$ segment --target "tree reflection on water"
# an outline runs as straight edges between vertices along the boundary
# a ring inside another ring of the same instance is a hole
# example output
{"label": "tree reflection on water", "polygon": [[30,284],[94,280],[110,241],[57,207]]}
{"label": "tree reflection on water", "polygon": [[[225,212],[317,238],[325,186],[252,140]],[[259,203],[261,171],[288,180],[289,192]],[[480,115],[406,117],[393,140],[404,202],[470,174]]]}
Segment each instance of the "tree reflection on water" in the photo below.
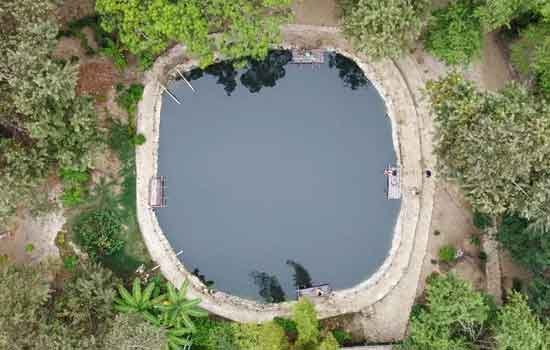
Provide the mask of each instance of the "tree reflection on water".
{"label": "tree reflection on water", "polygon": [[286,295],[279,282],[275,275],[269,275],[268,273],[255,270],[250,273],[250,277],[252,278],[254,283],[259,289],[259,294],[265,302],[270,303],[277,303],[282,302],[286,300]]}

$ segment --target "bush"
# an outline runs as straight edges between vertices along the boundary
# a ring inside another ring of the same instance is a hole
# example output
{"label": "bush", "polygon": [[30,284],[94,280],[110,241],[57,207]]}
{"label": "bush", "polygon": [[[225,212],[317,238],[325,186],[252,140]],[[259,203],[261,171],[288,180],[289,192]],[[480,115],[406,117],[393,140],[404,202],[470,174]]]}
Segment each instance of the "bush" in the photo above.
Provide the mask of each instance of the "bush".
{"label": "bush", "polygon": [[97,258],[113,254],[123,249],[124,245],[124,241],[120,240],[118,236],[122,228],[120,217],[114,211],[107,209],[98,209],[90,212],[85,212],[78,217],[73,229],[77,236],[77,238],[81,245],[92,258]]}
{"label": "bush", "polygon": [[336,340],[339,345],[342,346],[348,345],[352,340],[352,336],[350,333],[340,329],[332,330],[332,334]]}
{"label": "bush", "polygon": [[320,333],[319,328],[319,324],[314,306],[307,298],[301,298],[295,305],[293,311],[293,318],[296,323],[298,333],[297,346],[305,348],[316,345],[318,342]]}
{"label": "bush", "polygon": [[473,215],[473,223],[475,227],[482,231],[492,226],[492,219],[489,215],[476,211]]}
{"label": "bush", "polygon": [[297,327],[296,322],[291,319],[280,317],[275,317],[273,321],[277,324],[284,329],[285,333],[291,337],[295,337],[297,334]]}
{"label": "bush", "polygon": [[87,171],[83,171],[65,168],[60,169],[60,175],[63,186],[63,192],[61,198],[62,202],[65,207],[73,207],[83,202],[87,195],[87,184],[90,180],[90,177]]}
{"label": "bush", "polygon": [[550,239],[548,239],[548,233],[542,233],[535,230],[529,229],[529,221],[525,219],[510,215],[504,218],[499,228],[497,239],[510,253],[513,259],[526,267],[531,271],[537,273],[541,273],[550,267]]}
{"label": "bush", "polygon": [[546,23],[538,23],[530,26],[525,30],[520,33],[520,38],[512,45],[511,54],[512,63],[516,69],[529,78],[533,79],[540,90],[546,93],[550,93],[550,24]]}
{"label": "bush", "polygon": [[448,7],[435,10],[429,20],[424,41],[426,49],[436,57],[448,64],[463,64],[468,63],[476,56],[480,53],[482,45],[483,35],[482,27],[480,21],[475,15],[475,8],[473,2],[468,0],[461,0],[451,3]]}
{"label": "bush", "polygon": [[447,245],[442,247],[441,247],[438,254],[440,262],[445,263],[451,263],[456,260],[456,255],[457,251],[455,247],[451,245]]}
{"label": "bush", "polygon": [[217,321],[206,318],[197,318],[193,320],[196,327],[196,331],[193,335],[193,340],[194,346],[201,350],[208,350],[231,349],[232,344],[234,344],[234,331],[231,323],[227,322]]}
{"label": "bush", "polygon": [[481,245],[481,239],[479,235],[473,234],[471,235],[470,236],[470,240],[469,238],[470,243],[476,247],[480,247]]}
{"label": "bush", "polygon": [[140,133],[141,134],[138,134],[134,135],[133,140],[133,144],[136,145],[143,145],[146,141],[146,139],[144,135]]}

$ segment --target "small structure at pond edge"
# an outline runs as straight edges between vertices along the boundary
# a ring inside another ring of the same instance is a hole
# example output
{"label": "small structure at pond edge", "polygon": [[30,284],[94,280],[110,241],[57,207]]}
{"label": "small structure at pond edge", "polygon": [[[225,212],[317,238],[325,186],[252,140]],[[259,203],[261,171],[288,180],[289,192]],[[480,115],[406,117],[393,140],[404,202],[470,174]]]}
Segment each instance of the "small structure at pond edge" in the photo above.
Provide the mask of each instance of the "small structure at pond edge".
{"label": "small structure at pond edge", "polygon": [[400,180],[400,168],[393,166],[389,166],[385,169],[384,174],[387,178],[387,199],[401,199]]}
{"label": "small structure at pond edge", "polygon": [[299,298],[303,296],[314,297],[325,297],[329,296],[332,291],[332,289],[329,284],[318,284],[320,285],[315,285],[309,288],[299,289],[297,289],[297,297]]}
{"label": "small structure at pond edge", "polygon": [[320,64],[324,63],[324,50],[318,49],[309,50],[301,49],[292,49],[292,63],[303,64]]}
{"label": "small structure at pond edge", "polygon": [[166,207],[166,195],[165,176],[156,176],[151,179],[150,183],[150,187],[149,204],[151,208],[162,208]]}

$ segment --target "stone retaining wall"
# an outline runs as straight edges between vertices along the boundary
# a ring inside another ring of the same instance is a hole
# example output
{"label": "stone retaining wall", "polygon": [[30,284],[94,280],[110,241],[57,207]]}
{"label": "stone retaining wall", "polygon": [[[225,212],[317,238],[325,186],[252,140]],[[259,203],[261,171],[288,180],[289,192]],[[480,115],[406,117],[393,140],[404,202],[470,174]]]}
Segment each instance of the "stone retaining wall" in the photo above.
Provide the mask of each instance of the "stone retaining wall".
{"label": "stone retaining wall", "polygon": [[[400,214],[396,225],[392,247],[382,267],[370,278],[352,288],[336,291],[327,298],[313,300],[321,318],[373,309],[396,290],[413,290],[394,306],[402,319],[393,338],[403,336],[409,310],[412,305],[427,241],[434,186],[424,184],[422,173],[426,158],[430,158],[429,150],[423,149],[422,138],[426,136],[421,116],[417,115],[414,100],[398,67],[391,61],[372,63],[361,57],[353,54],[348,44],[334,28],[320,28],[309,26],[289,26],[284,29],[285,47],[294,47],[302,40],[312,42],[314,37],[322,37],[319,47],[339,52],[355,60],[364,71],[386,102],[388,116],[391,120],[394,146],[402,172],[403,199]],[[164,276],[175,285],[180,285],[186,278],[191,281],[190,296],[202,298],[201,306],[213,313],[238,322],[260,322],[290,314],[292,302],[277,304],[262,304],[220,292],[210,293],[201,282],[186,269],[176,256],[160,227],[155,214],[148,206],[148,183],[150,178],[156,175],[157,166],[160,114],[162,99],[159,82],[165,82],[175,66],[184,71],[195,67],[196,61],[186,58],[184,46],[177,46],[156,61],[152,69],[146,74],[144,82],[144,96],[138,107],[137,124],[138,131],[146,136],[146,143],[136,149],[138,220],[143,237],[152,259],[158,263]],[[386,337],[381,337],[376,341],[387,341]]]}

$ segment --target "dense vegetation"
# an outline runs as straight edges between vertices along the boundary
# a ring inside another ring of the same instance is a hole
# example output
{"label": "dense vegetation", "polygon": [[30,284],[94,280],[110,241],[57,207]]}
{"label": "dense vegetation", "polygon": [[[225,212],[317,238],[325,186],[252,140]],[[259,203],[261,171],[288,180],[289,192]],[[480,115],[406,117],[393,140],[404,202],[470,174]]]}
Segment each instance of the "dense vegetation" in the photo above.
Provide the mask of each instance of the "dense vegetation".
{"label": "dense vegetation", "polygon": [[[94,349],[98,350],[159,349],[179,349],[188,344],[193,344],[193,349],[210,350],[336,350],[340,346],[333,333],[320,326],[314,307],[307,299],[301,299],[296,305],[291,319],[279,319],[261,324],[240,324],[206,318],[207,313],[198,307],[199,300],[186,298],[187,283],[178,290],[158,277],[153,278],[145,287],[137,277],[128,289],[107,270],[97,265],[83,262],[72,270],[53,265],[21,266],[0,264],[0,300],[3,306],[0,310],[0,346],[4,349]],[[344,332],[338,331],[339,337],[347,339]]]}
{"label": "dense vegetation", "polygon": [[431,3],[427,0],[340,0],[344,18],[343,24],[345,33],[352,41],[356,49],[375,59],[390,57],[398,57],[417,40],[423,28],[424,14]]}
{"label": "dense vegetation", "polygon": [[288,20],[288,10],[289,0],[270,0],[256,1],[236,0],[232,1],[214,0],[170,1],[166,0],[152,1],[133,1],[97,0],[96,9],[102,17],[102,27],[109,32],[116,32],[124,46],[132,53],[138,56],[144,65],[148,65],[156,55],[161,54],[172,42],[181,42],[206,65],[214,60],[214,52],[218,52],[226,58],[233,59],[249,56],[255,58],[263,58],[267,53],[268,49],[281,40],[279,26]]}
{"label": "dense vegetation", "polygon": [[458,74],[452,74],[428,84],[427,89],[434,112],[437,128],[435,152],[438,156],[440,168],[445,175],[457,181],[476,210],[498,216],[510,211],[528,219],[547,221],[550,202],[549,170],[550,166],[550,106],[545,100],[534,96],[521,86],[512,85],[498,93],[479,92],[472,83],[465,80]]}
{"label": "dense vegetation", "polygon": [[74,65],[58,62],[51,58],[51,53],[55,45],[58,28],[50,15],[52,8],[48,1],[21,1],[7,0],[0,3],[0,17],[2,25],[0,32],[0,50],[3,56],[0,66],[0,160],[0,219],[4,219],[13,212],[18,203],[24,202],[29,207],[32,203],[45,202],[45,196],[33,190],[41,184],[47,175],[58,167],[69,170],[84,171],[90,166],[92,157],[98,146],[98,132],[91,100],[75,94],[76,76],[76,69]]}
{"label": "dense vegetation", "polygon": [[473,290],[470,284],[449,274],[430,277],[426,289],[426,302],[416,307],[411,317],[410,334],[403,343],[402,350],[463,350],[486,349],[511,350],[523,350],[527,349],[538,350],[546,349],[550,344],[550,327],[542,322],[529,308],[525,297],[517,293],[512,293],[504,307],[498,309],[490,297],[480,292]]}
{"label": "dense vegetation", "polygon": [[474,2],[467,0],[452,1],[448,7],[436,10],[433,12],[428,24],[424,41],[426,49],[434,55],[448,64],[468,63],[480,53],[483,35],[481,21],[474,15],[475,9]]}
{"label": "dense vegetation", "polygon": [[[135,113],[144,88],[139,84],[118,85],[116,101],[127,113],[127,122],[109,121],[107,134],[100,131],[92,99],[76,94],[77,68],[73,63],[53,59],[52,52],[60,35],[76,35],[88,55],[103,54],[121,70],[128,68],[128,56],[136,55],[143,69],[174,43],[181,43],[205,65],[213,62],[216,51],[228,61],[191,72],[191,80],[204,73],[216,76],[229,96],[237,86],[235,66],[247,65],[239,80],[251,93],[273,85],[285,75],[284,65],[291,59],[287,51],[267,51],[280,42],[280,25],[288,21],[290,0],[154,0],[138,1],[96,0],[97,14],[69,23],[61,33],[52,13],[54,6],[49,0],[3,0],[0,6],[0,135],[0,224],[21,204],[37,210],[46,202],[46,192],[39,189],[50,175],[64,187],[60,201],[70,215],[67,237],[76,240],[88,257],[78,256],[60,233],[56,242],[61,250],[62,263],[27,266],[0,263],[0,349],[176,349],[191,342],[197,350],[336,350],[350,335],[338,330],[332,332],[320,326],[313,304],[302,298],[295,306],[291,319],[279,318],[260,325],[237,324],[210,318],[198,306],[199,300],[188,300],[185,284],[178,290],[157,276],[143,286],[140,279],[127,283],[138,267],[148,262],[135,217],[135,148],[146,141],[136,132]],[[427,84],[427,93],[433,109],[437,131],[435,148],[441,174],[457,182],[476,211],[475,225],[483,231],[497,223],[497,239],[534,277],[530,284],[507,296],[505,306],[498,308],[490,298],[452,275],[432,276],[427,283],[425,303],[415,306],[404,350],[464,350],[468,349],[539,350],[550,348],[550,239],[550,105],[544,96],[550,94],[550,0],[459,0],[437,9],[427,0],[340,0],[343,13],[343,29],[357,50],[375,59],[400,57],[421,38],[427,50],[449,65],[469,64],[481,51],[484,33],[497,30],[510,46],[512,63],[525,78],[526,86],[513,84],[497,93],[481,91],[456,73]],[[119,180],[111,183],[92,181],[92,158],[107,145],[121,161]],[[358,67],[334,55],[329,61],[352,90],[369,83]],[[279,302],[287,298],[276,278],[263,272],[252,272],[266,302]],[[295,274],[296,288],[311,287],[311,277],[298,262],[288,261]],[[440,262],[451,263],[456,257],[456,247],[444,246],[439,253]],[[92,28],[99,48],[92,48],[81,30],[85,25]],[[29,243],[25,248],[29,253],[35,248]]]}

